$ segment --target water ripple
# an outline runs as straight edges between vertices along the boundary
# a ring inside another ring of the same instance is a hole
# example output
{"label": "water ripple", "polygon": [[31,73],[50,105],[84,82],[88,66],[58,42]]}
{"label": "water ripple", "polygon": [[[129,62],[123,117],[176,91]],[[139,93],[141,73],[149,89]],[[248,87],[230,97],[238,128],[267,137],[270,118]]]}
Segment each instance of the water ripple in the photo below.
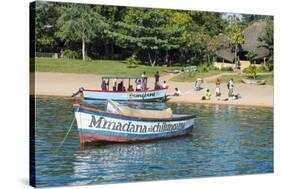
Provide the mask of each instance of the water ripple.
{"label": "water ripple", "polygon": [[[81,147],[79,143],[79,135],[76,127],[72,130],[63,146],[59,151],[54,153],[68,129],[73,117],[71,106],[72,101],[68,99],[49,97],[37,98],[36,136],[36,179],[37,185],[42,187],[49,186],[78,185],[123,182],[189,178],[196,177],[231,175],[266,173],[273,172],[273,110],[265,108],[252,108],[212,105],[187,105],[156,103],[124,103],[132,107],[152,109],[162,109],[171,107],[175,113],[188,114],[196,114],[196,118],[193,134],[188,136],[173,139],[131,144],[117,144],[95,145]],[[101,108],[105,108],[105,103],[101,101],[96,102],[90,101],[84,101],[87,105]]]}

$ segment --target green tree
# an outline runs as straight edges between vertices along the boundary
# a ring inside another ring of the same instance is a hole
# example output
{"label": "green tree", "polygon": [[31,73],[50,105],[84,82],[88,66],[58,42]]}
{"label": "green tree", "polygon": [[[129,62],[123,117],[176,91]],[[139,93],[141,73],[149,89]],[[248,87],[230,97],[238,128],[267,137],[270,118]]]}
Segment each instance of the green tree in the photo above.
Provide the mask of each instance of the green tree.
{"label": "green tree", "polygon": [[56,23],[57,18],[58,20],[59,14],[59,9],[61,8],[61,4],[56,3],[52,2],[45,2],[37,1],[39,2],[36,2],[35,27],[36,51],[39,52],[51,52],[58,51],[58,44],[60,43],[59,39],[55,36],[55,33],[58,29]]}
{"label": "green tree", "polygon": [[154,66],[157,62],[159,50],[162,48],[165,43],[165,36],[163,27],[166,22],[165,17],[161,14],[161,10],[155,9],[141,9],[129,8],[123,21],[116,23],[117,31],[111,32],[111,36],[114,38],[118,45],[125,48],[131,48],[135,50],[133,54],[137,54],[140,50],[144,51],[151,66]]}
{"label": "green tree", "polygon": [[221,17],[220,13],[203,12],[195,11],[190,11],[188,15],[189,15],[190,19],[189,23],[186,26],[184,32],[185,45],[184,50],[185,48],[185,52],[189,57],[188,63],[196,64],[200,64],[204,61],[210,63],[215,53],[219,46],[219,44],[217,36],[224,30],[225,22]]}
{"label": "green tree", "polygon": [[183,34],[187,25],[191,22],[191,18],[189,14],[188,13],[183,11],[167,10],[162,10],[163,17],[165,17],[166,18],[164,26],[162,31],[164,36],[164,40],[162,46],[161,44],[161,49],[165,51],[165,63],[169,65],[170,66],[171,65],[171,61],[169,60],[170,56],[170,54],[169,56],[171,50],[179,50],[181,54],[183,53],[182,48],[185,43]]}
{"label": "green tree", "polygon": [[267,24],[264,33],[263,32],[259,38],[260,43],[261,41],[261,45],[259,46],[267,48],[269,51],[269,56],[267,62],[267,68],[268,66],[269,70],[273,70],[273,59],[274,45],[274,41],[273,37],[274,33],[273,20],[268,19]]}
{"label": "green tree", "polygon": [[244,41],[244,36],[242,32],[241,25],[240,27],[239,22],[235,21],[230,21],[230,23],[227,29],[227,33],[226,34],[228,38],[230,43],[233,45],[234,51],[234,59],[236,67],[238,66],[238,61],[237,63],[238,57],[238,49],[239,45],[241,45]]}
{"label": "green tree", "polygon": [[253,51],[250,51],[245,55],[250,62],[252,62],[252,59],[257,55],[256,52],[252,50]]}
{"label": "green tree", "polygon": [[105,20],[101,15],[94,11],[93,7],[88,5],[78,4],[70,4],[70,6],[65,7],[62,11],[61,15],[57,22],[59,27],[59,31],[57,32],[57,36],[63,40],[70,41],[77,41],[81,42],[82,58],[85,62],[86,58],[86,43],[89,42],[95,38],[102,36],[106,31],[109,27]]}

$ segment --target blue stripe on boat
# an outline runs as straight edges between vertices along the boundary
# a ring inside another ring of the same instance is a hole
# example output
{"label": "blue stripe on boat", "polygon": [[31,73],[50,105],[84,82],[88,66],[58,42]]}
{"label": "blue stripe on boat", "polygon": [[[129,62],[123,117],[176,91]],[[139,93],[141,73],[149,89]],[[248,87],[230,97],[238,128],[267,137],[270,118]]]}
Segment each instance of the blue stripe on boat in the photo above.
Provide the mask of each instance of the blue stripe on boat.
{"label": "blue stripe on boat", "polygon": [[163,133],[143,134],[132,133],[116,132],[112,131],[98,130],[84,129],[80,128],[79,131],[81,133],[94,134],[98,135],[113,136],[118,137],[135,138],[152,138],[165,137],[174,136],[182,134],[185,134],[192,131],[193,127],[193,125],[191,125],[191,126],[183,130],[170,132]]}
{"label": "blue stripe on boat", "polygon": [[79,112],[89,114],[93,114],[95,115],[108,117],[117,119],[128,120],[132,120],[140,122],[169,122],[180,121],[184,121],[189,120],[195,118],[192,116],[190,116],[190,119],[186,119],[186,117],[183,117],[183,119],[177,118],[169,120],[157,119],[159,120],[154,119],[156,120],[143,120],[134,118],[118,116],[116,115],[109,114],[98,112],[94,112],[81,109],[75,109],[76,112]]}

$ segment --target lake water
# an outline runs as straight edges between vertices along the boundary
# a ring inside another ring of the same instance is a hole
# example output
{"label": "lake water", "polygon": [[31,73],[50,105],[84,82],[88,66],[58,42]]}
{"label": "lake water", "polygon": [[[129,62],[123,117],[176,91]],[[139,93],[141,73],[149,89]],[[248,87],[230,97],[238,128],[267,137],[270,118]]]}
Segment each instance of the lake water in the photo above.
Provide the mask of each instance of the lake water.
{"label": "lake water", "polygon": [[[57,148],[65,136],[73,119],[72,100],[58,97],[39,97],[36,102],[35,142],[36,174],[36,183],[37,187],[95,184],[172,179],[179,179],[201,177],[269,173],[273,173],[273,109],[265,108],[250,108],[230,106],[210,105],[189,105],[157,103],[133,103],[128,105],[135,107],[151,109],[162,109],[170,106],[174,113],[185,114],[193,114],[197,116],[192,134],[187,136],[172,139],[141,143],[94,145],[80,146],[76,122],[62,147],[56,152]],[[84,101],[84,103],[101,109],[106,106],[103,102]]]}

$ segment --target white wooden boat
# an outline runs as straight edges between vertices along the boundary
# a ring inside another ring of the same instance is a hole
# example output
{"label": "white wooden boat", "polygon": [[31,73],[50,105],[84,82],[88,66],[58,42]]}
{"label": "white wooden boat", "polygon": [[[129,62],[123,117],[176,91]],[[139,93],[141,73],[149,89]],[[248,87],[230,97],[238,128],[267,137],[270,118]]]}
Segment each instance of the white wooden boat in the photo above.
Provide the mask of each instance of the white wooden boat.
{"label": "white wooden boat", "polygon": [[73,106],[80,136],[80,143],[101,142],[101,141],[114,142],[125,142],[140,141],[153,140],[165,138],[169,138],[188,134],[188,133],[192,132],[195,116],[191,115],[175,115],[168,109],[163,111],[155,110],[138,110],[122,106],[118,104],[109,101],[107,107],[107,111],[104,111],[93,108],[86,107],[79,104],[74,104]]}
{"label": "white wooden boat", "polygon": [[246,79],[242,79],[242,82],[246,84],[262,85],[264,85],[266,83],[265,80],[256,80]]}
{"label": "white wooden boat", "polygon": [[125,92],[127,91],[122,92],[114,91],[108,91],[98,90],[84,89],[81,91],[82,95],[83,98],[88,99],[105,100],[109,99],[121,101],[165,101],[166,99],[167,88],[160,88],[162,89],[157,89],[141,91]]}
{"label": "white wooden boat", "polygon": [[147,77],[144,81],[143,88],[142,90],[135,90],[131,91],[125,90],[125,86],[122,86],[120,90],[117,89],[117,86],[111,88],[116,89],[114,90],[109,90],[110,86],[109,85],[109,80],[111,79],[128,80],[128,88],[131,84],[133,79],[134,82],[136,78],[137,79],[142,79],[144,78],[123,77],[109,76],[111,77],[102,77],[102,80],[107,80],[107,89],[105,90],[88,89],[84,89],[82,86],[77,93],[73,94],[73,96],[78,95],[76,94],[81,94],[82,97],[86,99],[105,100],[109,99],[121,101],[165,101],[166,99],[167,88],[151,89],[146,88]]}

